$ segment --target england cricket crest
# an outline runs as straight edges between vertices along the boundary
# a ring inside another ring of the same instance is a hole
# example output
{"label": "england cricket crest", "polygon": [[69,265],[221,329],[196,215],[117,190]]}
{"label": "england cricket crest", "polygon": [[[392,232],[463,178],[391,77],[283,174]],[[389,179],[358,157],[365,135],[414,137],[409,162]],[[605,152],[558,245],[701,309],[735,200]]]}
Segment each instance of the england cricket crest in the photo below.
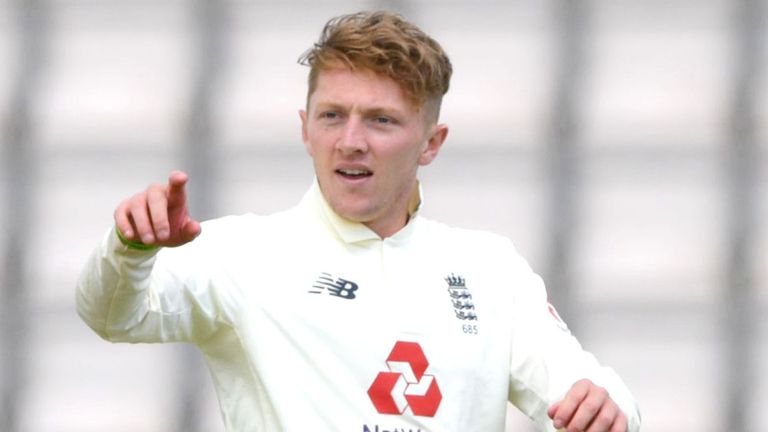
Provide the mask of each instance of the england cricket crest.
{"label": "england cricket crest", "polygon": [[448,283],[448,291],[454,310],[456,318],[463,320],[477,321],[478,317],[475,310],[475,306],[472,299],[472,295],[466,284],[465,280],[462,276],[451,274],[443,279]]}

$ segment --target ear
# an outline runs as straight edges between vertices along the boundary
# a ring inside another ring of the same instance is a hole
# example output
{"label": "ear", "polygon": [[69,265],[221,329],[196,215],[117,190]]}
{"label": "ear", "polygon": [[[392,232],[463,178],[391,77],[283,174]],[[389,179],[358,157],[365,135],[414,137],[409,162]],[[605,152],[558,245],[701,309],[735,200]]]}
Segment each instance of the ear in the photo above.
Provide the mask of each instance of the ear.
{"label": "ear", "polygon": [[424,166],[430,164],[435,159],[448,135],[448,126],[445,124],[435,124],[426,142],[426,144],[419,157],[418,161],[419,165]]}
{"label": "ear", "polygon": [[312,151],[309,140],[308,133],[308,116],[307,111],[302,109],[303,110],[299,110],[299,113],[302,125],[301,128],[302,140],[309,155],[312,156]]}

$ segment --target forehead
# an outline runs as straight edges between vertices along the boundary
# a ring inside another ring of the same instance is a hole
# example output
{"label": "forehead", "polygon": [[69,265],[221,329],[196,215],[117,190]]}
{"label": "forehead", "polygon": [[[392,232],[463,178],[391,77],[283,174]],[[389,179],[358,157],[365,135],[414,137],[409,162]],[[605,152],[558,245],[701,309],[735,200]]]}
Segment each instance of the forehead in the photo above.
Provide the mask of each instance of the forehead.
{"label": "forehead", "polygon": [[396,109],[417,112],[421,110],[407,96],[403,90],[394,80],[389,77],[366,70],[353,70],[341,68],[320,71],[317,76],[317,81],[313,92],[310,96],[309,106],[320,104],[332,104],[353,105],[362,107],[381,106],[388,106]]}

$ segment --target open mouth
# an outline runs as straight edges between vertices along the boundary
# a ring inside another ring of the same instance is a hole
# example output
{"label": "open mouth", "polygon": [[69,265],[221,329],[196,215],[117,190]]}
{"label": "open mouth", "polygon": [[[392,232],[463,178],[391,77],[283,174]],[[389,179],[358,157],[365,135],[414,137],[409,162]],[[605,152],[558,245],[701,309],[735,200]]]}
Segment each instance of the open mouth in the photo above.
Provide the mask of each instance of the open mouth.
{"label": "open mouth", "polygon": [[346,178],[351,179],[357,179],[369,177],[373,175],[371,171],[364,169],[338,169],[334,172]]}

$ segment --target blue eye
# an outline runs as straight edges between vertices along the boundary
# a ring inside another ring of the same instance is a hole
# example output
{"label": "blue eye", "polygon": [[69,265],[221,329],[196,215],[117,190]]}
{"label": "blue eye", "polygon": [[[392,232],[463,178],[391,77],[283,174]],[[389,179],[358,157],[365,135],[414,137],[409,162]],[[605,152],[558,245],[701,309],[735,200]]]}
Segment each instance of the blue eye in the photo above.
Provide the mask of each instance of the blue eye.
{"label": "blue eye", "polygon": [[321,117],[325,119],[334,119],[338,117],[338,115],[336,112],[328,111],[330,112],[325,112],[321,114]]}
{"label": "blue eye", "polygon": [[392,119],[388,117],[383,116],[379,116],[375,118],[375,122],[379,124],[390,124],[392,123]]}

